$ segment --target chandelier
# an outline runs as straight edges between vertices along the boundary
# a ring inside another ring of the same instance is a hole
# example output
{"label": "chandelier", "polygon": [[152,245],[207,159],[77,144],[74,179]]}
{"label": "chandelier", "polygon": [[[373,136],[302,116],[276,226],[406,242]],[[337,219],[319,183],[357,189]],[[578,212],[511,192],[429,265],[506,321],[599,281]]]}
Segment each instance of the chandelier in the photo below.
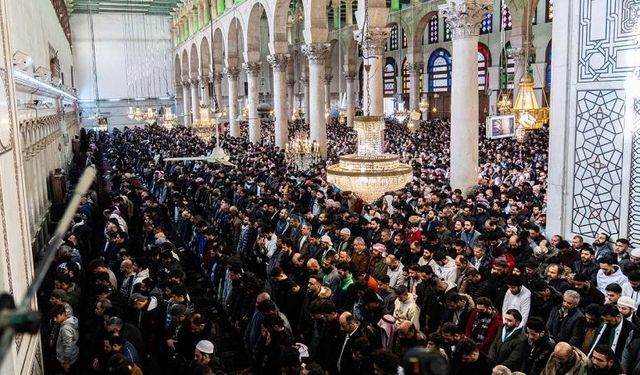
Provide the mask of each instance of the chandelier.
{"label": "chandelier", "polygon": [[209,107],[202,103],[199,110],[200,118],[194,121],[192,127],[194,132],[203,142],[208,143],[211,139],[215,124],[214,123],[209,116]]}
{"label": "chandelier", "polygon": [[300,170],[304,170],[310,168],[311,165],[320,159],[319,145],[316,140],[310,141],[306,132],[302,131],[298,131],[290,141],[285,144],[285,157],[288,163]]}
{"label": "chandelier", "polygon": [[129,119],[133,120],[135,115],[134,110],[134,108],[133,107],[129,107],[129,109],[127,115]]}
{"label": "chandelier", "polygon": [[167,107],[163,116],[162,117],[162,126],[169,130],[173,128],[177,122],[177,117],[172,111],[170,107]]}
{"label": "chandelier", "polygon": [[372,116],[364,116],[354,118],[354,129],[358,132],[357,153],[341,156],[338,163],[327,168],[327,180],[337,186],[344,191],[351,191],[355,193],[366,202],[372,203],[386,192],[402,189],[411,179],[413,175],[412,169],[408,164],[400,163],[398,155],[383,153],[384,127],[384,121],[382,117]]}
{"label": "chandelier", "polygon": [[424,96],[419,103],[418,106],[419,111],[423,113],[428,111],[429,109],[429,104],[426,98]]}
{"label": "chandelier", "polygon": [[157,115],[153,109],[154,108],[148,107],[144,118],[147,122],[152,123],[156,120],[157,116]]}
{"label": "chandelier", "polygon": [[515,103],[513,107],[513,113],[515,114],[516,120],[526,131],[542,129],[544,124],[548,123],[549,117],[549,108],[539,106],[533,89],[533,80],[526,74],[520,81],[518,92]]}
{"label": "chandelier", "polygon": [[502,93],[497,103],[497,109],[499,114],[502,115],[507,115],[513,113],[512,105],[512,101],[507,93]]}
{"label": "chandelier", "polygon": [[136,107],[134,112],[133,115],[133,119],[138,122],[142,121],[145,118],[145,114],[143,113],[139,107]]}

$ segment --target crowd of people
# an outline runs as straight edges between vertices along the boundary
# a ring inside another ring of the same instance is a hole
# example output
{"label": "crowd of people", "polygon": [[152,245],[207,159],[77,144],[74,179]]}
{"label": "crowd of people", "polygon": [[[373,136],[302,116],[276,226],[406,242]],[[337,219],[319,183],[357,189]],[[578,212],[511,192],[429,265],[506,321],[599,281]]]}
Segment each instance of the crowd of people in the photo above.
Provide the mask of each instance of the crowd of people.
{"label": "crowd of people", "polygon": [[[186,128],[141,127],[105,134],[86,134],[78,165],[96,164],[102,173],[99,185],[84,198],[40,297],[51,321],[43,329],[44,354],[56,372],[81,374],[223,374],[229,372],[221,355],[220,336],[237,338],[247,359],[246,374],[512,374],[640,374],[640,321],[636,313],[640,299],[640,249],[631,249],[628,240],[599,232],[591,245],[580,236],[566,239],[546,230],[546,188],[548,136],[545,130],[533,133],[521,144],[512,139],[490,140],[481,138],[478,183],[469,193],[449,187],[449,123],[437,120],[423,123],[413,132],[394,120],[387,123],[385,148],[413,166],[415,178],[401,191],[387,193],[372,205],[326,182],[326,166],[355,148],[355,131],[334,121],[328,125],[329,157],[305,170],[297,170],[271,142],[252,144],[247,141],[245,123],[242,138],[224,137],[221,142],[235,166],[190,162],[166,162],[167,157],[204,155],[211,147]],[[301,122],[290,123],[290,135],[304,127]],[[271,126],[261,130],[270,139]]]}

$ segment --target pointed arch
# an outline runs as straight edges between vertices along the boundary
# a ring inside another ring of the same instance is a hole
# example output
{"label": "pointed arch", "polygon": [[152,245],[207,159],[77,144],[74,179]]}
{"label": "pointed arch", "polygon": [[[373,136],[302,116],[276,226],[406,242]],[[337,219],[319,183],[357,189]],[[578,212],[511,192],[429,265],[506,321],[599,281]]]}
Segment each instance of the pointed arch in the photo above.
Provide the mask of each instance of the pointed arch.
{"label": "pointed arch", "polygon": [[385,65],[383,74],[384,97],[390,97],[394,96],[397,92],[397,85],[396,81],[397,73],[397,65],[395,61],[392,57],[387,57],[385,61]]}
{"label": "pointed arch", "polygon": [[491,56],[489,48],[483,43],[478,43],[478,91],[486,91],[489,87],[489,68],[491,65]]}
{"label": "pointed arch", "polygon": [[190,58],[189,71],[189,76],[192,78],[197,78],[199,75],[199,71],[200,59],[198,53],[198,49],[196,43],[193,43],[191,46],[189,60]]}
{"label": "pointed arch", "polygon": [[206,36],[202,38],[200,45],[200,70],[201,74],[206,76],[212,71],[211,60],[211,51],[209,42]]}
{"label": "pointed arch", "polygon": [[550,40],[546,48],[545,57],[545,88],[550,90],[551,86],[552,72],[551,68],[552,64],[552,40]]}
{"label": "pointed arch", "polygon": [[432,53],[428,61],[429,83],[429,92],[446,92],[451,90],[451,55],[446,49],[440,48]]}

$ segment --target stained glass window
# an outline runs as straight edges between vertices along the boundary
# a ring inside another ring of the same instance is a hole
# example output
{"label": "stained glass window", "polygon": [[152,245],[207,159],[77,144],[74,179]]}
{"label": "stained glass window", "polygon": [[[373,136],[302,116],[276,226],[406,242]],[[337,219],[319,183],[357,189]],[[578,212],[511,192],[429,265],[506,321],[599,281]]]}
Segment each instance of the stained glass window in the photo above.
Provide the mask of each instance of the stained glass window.
{"label": "stained glass window", "polygon": [[545,70],[546,68],[545,75],[545,87],[549,89],[551,86],[552,70],[551,72],[552,54],[552,43],[551,40],[548,44],[546,51],[545,61],[546,65]]}
{"label": "stained glass window", "polygon": [[409,92],[410,87],[410,83],[408,67],[408,60],[405,58],[402,65],[402,93],[404,94],[408,94]]}
{"label": "stained glass window", "polygon": [[450,91],[451,87],[451,55],[446,49],[438,49],[433,52],[429,59],[428,65],[429,79],[429,92],[443,92]]}
{"label": "stained glass window", "polygon": [[501,18],[501,26],[502,30],[511,30],[513,25],[512,17],[509,8],[506,4],[505,0],[501,0],[501,9],[502,13]]}
{"label": "stained glass window", "polygon": [[383,76],[384,96],[394,96],[396,93],[396,64],[393,58],[386,58],[386,64],[384,70]]}
{"label": "stained glass window", "polygon": [[402,47],[403,49],[408,47],[408,41],[407,36],[403,28],[401,29],[402,39]]}
{"label": "stained glass window", "polygon": [[553,20],[553,4],[554,0],[546,0],[546,5],[545,16],[546,22],[552,22]]}
{"label": "stained glass window", "polygon": [[390,38],[390,50],[397,50],[398,48],[398,27],[395,23],[391,28],[389,40]]}
{"label": "stained glass window", "polygon": [[514,87],[515,61],[512,54],[512,50],[511,43],[508,41],[503,50],[501,55],[500,78],[500,86],[502,90],[512,90]]}
{"label": "stained glass window", "polygon": [[491,64],[491,59],[489,50],[485,44],[479,43],[478,46],[478,90],[483,91],[487,89],[489,82],[489,68]]}
{"label": "stained glass window", "polygon": [[437,15],[433,15],[430,19],[428,29],[429,27],[429,43],[431,44],[438,43],[439,40],[438,17]]}
{"label": "stained glass window", "polygon": [[444,33],[444,41],[451,41],[452,37],[452,31],[448,23],[445,18],[444,23],[444,28],[445,26]]}
{"label": "stained glass window", "polygon": [[486,13],[483,18],[481,22],[480,31],[481,34],[488,34],[492,32],[492,24],[493,14],[491,13]]}

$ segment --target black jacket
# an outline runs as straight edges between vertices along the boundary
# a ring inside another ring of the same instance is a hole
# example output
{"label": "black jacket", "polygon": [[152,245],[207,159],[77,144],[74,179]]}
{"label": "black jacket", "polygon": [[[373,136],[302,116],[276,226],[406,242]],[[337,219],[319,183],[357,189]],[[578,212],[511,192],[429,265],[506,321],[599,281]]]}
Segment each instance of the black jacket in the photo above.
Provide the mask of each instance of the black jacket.
{"label": "black jacket", "polygon": [[547,334],[535,342],[527,341],[525,348],[525,354],[521,369],[519,370],[526,374],[533,375],[538,375],[543,371],[550,356],[553,352],[555,343]]}
{"label": "black jacket", "polygon": [[524,355],[524,351],[527,340],[526,336],[521,328],[516,328],[512,334],[503,341],[502,338],[504,328],[503,324],[499,329],[495,338],[489,350],[488,354],[497,364],[501,364],[511,369],[517,368],[521,365]]}
{"label": "black jacket", "polygon": [[561,305],[557,305],[551,312],[546,327],[549,334],[556,342],[564,341],[573,346],[579,347],[583,341],[585,332],[585,319],[581,309],[577,308],[573,309],[566,318],[562,318]]}

